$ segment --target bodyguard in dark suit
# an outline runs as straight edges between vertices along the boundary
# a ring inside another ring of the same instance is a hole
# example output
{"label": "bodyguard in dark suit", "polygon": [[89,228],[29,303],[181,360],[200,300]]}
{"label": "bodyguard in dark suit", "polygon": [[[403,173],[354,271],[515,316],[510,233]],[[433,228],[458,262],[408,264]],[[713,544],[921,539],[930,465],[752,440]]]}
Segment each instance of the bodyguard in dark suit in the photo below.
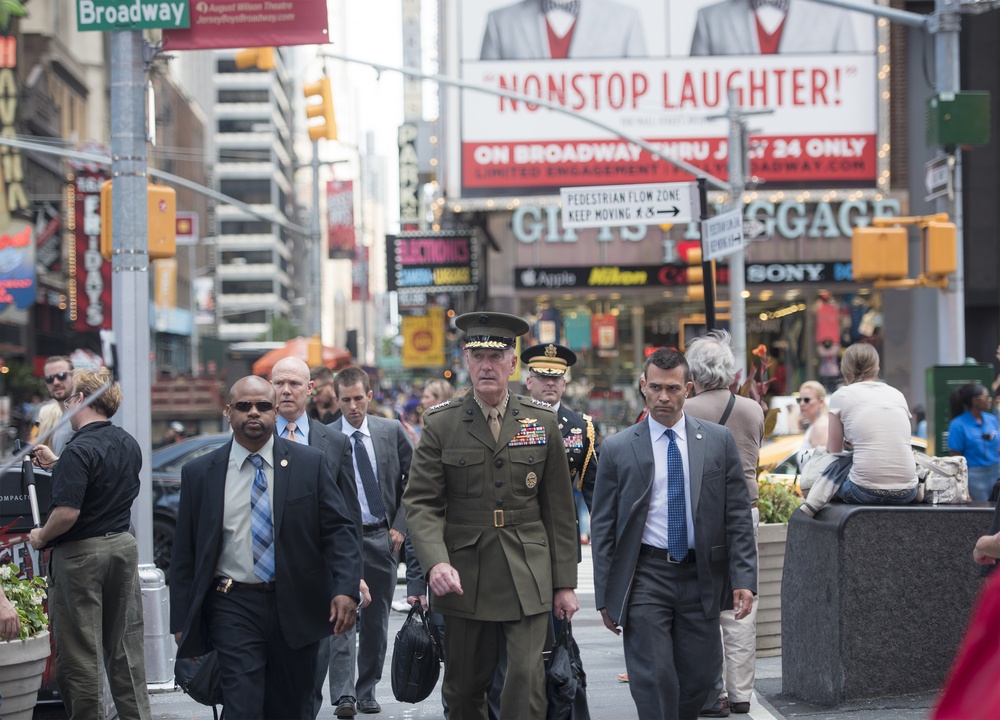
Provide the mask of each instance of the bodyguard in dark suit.
{"label": "bodyguard in dark suit", "polygon": [[[338,430],[308,417],[306,406],[315,384],[307,364],[299,358],[289,357],[277,362],[271,371],[271,383],[276,392],[278,413],[275,435],[297,443],[305,444],[318,449],[329,459],[336,481],[360,535],[362,530],[361,511],[357,496],[352,450],[347,436]],[[330,660],[330,642],[323,641],[321,645],[315,698],[317,715],[321,708],[323,698],[322,687],[327,677]],[[365,608],[371,599],[365,581],[359,577],[361,601],[358,608]],[[330,381],[332,394],[332,375]]]}
{"label": "bodyguard in dark suit", "polygon": [[195,459],[184,466],[170,577],[171,629],[178,642],[178,657],[198,656],[214,648],[219,654],[223,696],[227,715],[238,718],[315,718],[314,691],[320,643],[332,633],[340,635],[354,626],[361,569],[360,538],[343,497],[334,480],[329,462],[320,451],[273,436],[276,419],[274,388],[263,378],[251,376],[235,382],[225,411],[233,430],[233,440],[210,454]]}
{"label": "bodyguard in dark suit", "polygon": [[568,371],[577,361],[576,353],[564,346],[550,343],[530,347],[521,353],[520,360],[529,368],[525,383],[532,399],[549,403],[556,413],[565,445],[572,483],[575,489],[581,491],[585,503],[590,511],[597,471],[596,433],[592,418],[588,415],[575,412],[562,401],[566,388]]}
{"label": "bodyguard in dark suit", "polygon": [[692,385],[685,357],[674,349],[659,349],[648,358],[639,384],[650,414],[644,421],[604,440],[594,495],[592,532],[596,604],[607,627],[618,635],[624,630],[624,648],[630,688],[640,718],[695,719],[715,685],[722,664],[719,613],[727,578],[731,578],[734,615],[740,621],[749,613],[757,580],[756,554],[748,494],[737,445],[727,428],[683,414],[684,400]]}
{"label": "bodyguard in dark suit", "polygon": [[[402,546],[406,532],[405,514],[401,504],[405,479],[409,472],[413,448],[400,421],[368,415],[367,409],[373,395],[367,373],[357,366],[341,370],[333,381],[343,417],[331,426],[349,437],[353,446],[356,482],[355,493],[361,508],[363,535],[364,580],[370,590],[372,603],[362,611],[359,644],[355,649],[354,632],[332,640],[329,676],[330,694],[335,703],[337,717],[352,717],[356,712],[377,713],[382,710],[375,697],[375,688],[381,678],[387,643],[388,619],[396,582],[397,554]],[[356,657],[357,681],[353,680]]]}

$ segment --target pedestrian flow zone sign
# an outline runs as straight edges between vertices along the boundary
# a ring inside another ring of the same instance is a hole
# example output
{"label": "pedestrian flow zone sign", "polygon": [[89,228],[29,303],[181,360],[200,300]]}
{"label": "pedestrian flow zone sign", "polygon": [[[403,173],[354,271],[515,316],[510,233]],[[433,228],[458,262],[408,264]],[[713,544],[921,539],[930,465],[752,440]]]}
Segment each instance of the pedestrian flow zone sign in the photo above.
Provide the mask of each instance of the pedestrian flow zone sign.
{"label": "pedestrian flow zone sign", "polygon": [[562,188],[560,192],[562,204],[562,224],[564,228],[612,227],[631,225],[679,224],[692,222],[698,218],[698,197],[695,183],[659,183],[653,184],[620,185]]}

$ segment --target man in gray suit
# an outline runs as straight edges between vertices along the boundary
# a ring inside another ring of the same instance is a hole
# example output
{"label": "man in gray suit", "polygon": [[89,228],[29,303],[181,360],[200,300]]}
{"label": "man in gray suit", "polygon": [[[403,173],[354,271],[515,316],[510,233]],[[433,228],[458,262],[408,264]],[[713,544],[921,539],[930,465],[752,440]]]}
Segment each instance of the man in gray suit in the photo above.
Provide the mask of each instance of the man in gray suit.
{"label": "man in gray suit", "polygon": [[684,400],[692,385],[684,354],[672,349],[659,349],[647,359],[639,384],[649,412],[647,419],[603,441],[593,502],[592,533],[596,604],[607,627],[617,635],[624,631],[624,651],[631,692],[640,718],[696,718],[713,688],[722,664],[719,615],[727,578],[732,578],[732,605],[739,621],[749,614],[757,581],[757,566],[749,501],[737,445],[728,429],[683,414]]}
{"label": "man in gray suit", "polygon": [[699,10],[690,51],[691,56],[716,55],[798,54],[808,53],[822,54],[855,52],[856,48],[852,19],[850,11],[807,0],[723,0]]}
{"label": "man in gray suit", "polygon": [[[349,367],[339,372],[333,381],[342,418],[329,426],[346,434],[353,444],[357,496],[361,506],[363,538],[364,579],[370,590],[372,602],[361,614],[360,641],[356,649],[354,631],[332,639],[329,671],[330,697],[335,699],[337,717],[352,717],[357,713],[379,713],[381,708],[375,697],[375,688],[381,677],[387,642],[388,618],[396,581],[397,556],[406,535],[405,515],[401,503],[405,479],[410,470],[413,448],[401,422],[367,414],[368,406],[373,397],[367,372],[357,367]],[[357,665],[357,682],[353,677]]]}
{"label": "man in gray suit", "polygon": [[518,60],[571,58],[578,59],[601,58],[646,57],[646,49],[639,14],[633,7],[603,0],[524,0],[489,13],[481,51],[481,60]]}

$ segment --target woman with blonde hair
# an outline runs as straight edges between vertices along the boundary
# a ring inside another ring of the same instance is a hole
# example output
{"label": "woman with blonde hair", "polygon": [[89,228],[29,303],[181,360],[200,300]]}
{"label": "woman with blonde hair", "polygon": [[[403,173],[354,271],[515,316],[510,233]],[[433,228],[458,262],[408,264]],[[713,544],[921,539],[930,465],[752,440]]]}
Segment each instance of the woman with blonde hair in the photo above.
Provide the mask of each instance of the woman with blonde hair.
{"label": "woman with blonde hair", "polygon": [[[892,505],[908,504],[917,497],[916,465],[910,443],[910,412],[905,398],[897,389],[878,381],[879,361],[877,351],[870,345],[858,342],[846,350],[841,363],[841,371],[846,384],[837,390],[830,398],[827,451],[833,457],[810,489],[806,500],[800,507],[808,516],[814,516],[833,496],[851,504]],[[853,448],[845,453],[847,443]]]}
{"label": "woman with blonde hair", "polygon": [[810,458],[816,448],[823,448],[827,445],[829,421],[825,399],[826,395],[826,390],[822,384],[816,381],[806,381],[800,386],[797,400],[801,419],[808,423],[798,454],[800,470]]}
{"label": "woman with blonde hair", "polygon": [[[53,400],[43,404],[39,410],[38,415],[31,439],[33,443],[38,441],[39,438],[45,438],[47,433],[57,424],[62,417],[63,411],[59,402]],[[51,442],[51,438],[46,438],[46,442]]]}
{"label": "woman with blonde hair", "polygon": [[455,391],[452,385],[446,380],[439,378],[426,381],[421,397],[421,407],[424,412],[432,406],[449,399],[455,395]]}

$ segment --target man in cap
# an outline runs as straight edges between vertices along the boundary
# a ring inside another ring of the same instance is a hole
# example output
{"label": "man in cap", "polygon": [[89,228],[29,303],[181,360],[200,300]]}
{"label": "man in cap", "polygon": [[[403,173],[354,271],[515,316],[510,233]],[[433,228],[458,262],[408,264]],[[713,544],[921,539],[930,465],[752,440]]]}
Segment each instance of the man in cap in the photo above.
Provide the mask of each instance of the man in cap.
{"label": "man in cap", "polygon": [[431,609],[445,615],[445,671],[443,694],[455,718],[487,718],[486,696],[496,669],[502,641],[510,661],[501,698],[501,717],[540,718],[546,714],[545,676],[542,659],[550,610],[568,621],[579,608],[574,590],[577,578],[574,506],[565,451],[555,415],[549,406],[509,393],[508,382],[516,367],[515,340],[529,330],[522,318],[502,313],[476,312],[457,317],[455,325],[466,333],[464,355],[474,391],[428,409],[424,416],[425,427],[414,456],[404,500],[411,537],[431,589]]}
{"label": "man in cap", "polygon": [[520,360],[529,368],[525,383],[532,399],[545,402],[553,406],[564,441],[573,485],[576,490],[581,491],[588,510],[590,509],[597,470],[597,456],[594,445],[596,432],[591,416],[579,414],[561,402],[567,386],[569,370],[577,361],[575,353],[565,346],[550,343],[532,346],[521,353]]}

